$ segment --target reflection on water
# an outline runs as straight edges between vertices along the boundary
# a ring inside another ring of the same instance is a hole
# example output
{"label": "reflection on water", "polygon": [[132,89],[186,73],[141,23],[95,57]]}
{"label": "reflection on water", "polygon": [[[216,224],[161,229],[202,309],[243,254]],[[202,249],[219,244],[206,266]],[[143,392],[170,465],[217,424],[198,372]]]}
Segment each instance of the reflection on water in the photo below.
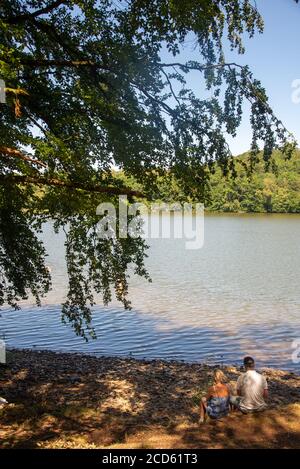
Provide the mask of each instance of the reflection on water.
{"label": "reflection on water", "polygon": [[196,361],[223,362],[237,362],[245,354],[253,354],[263,366],[278,366],[298,370],[298,365],[291,362],[292,341],[300,336],[299,308],[300,304],[299,280],[300,274],[300,215],[215,216],[210,215],[205,218],[205,246],[199,250],[185,250],[185,240],[152,240],[148,265],[153,281],[152,285],[137,277],[131,280],[130,295],[134,309],[130,311],[124,311],[115,303],[109,308],[99,307],[94,310],[94,324],[98,338],[86,344],[82,339],[76,338],[70,328],[61,324],[59,303],[64,299],[66,283],[62,235],[54,238],[50,224],[45,231],[44,238],[50,253],[48,264],[51,268],[53,277],[53,289],[40,309],[31,306],[28,300],[21,311],[13,312],[3,309],[0,321],[0,330],[4,332],[9,346],[46,348],[56,350],[80,351],[105,355],[132,355],[136,357],[158,357]]}

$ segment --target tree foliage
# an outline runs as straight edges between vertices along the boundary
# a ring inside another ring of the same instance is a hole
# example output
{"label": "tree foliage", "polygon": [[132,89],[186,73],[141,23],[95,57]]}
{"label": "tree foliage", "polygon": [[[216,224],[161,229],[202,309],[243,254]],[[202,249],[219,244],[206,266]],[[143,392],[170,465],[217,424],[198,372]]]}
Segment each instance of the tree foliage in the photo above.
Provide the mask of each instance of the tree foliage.
{"label": "tree foliage", "polygon": [[[44,221],[50,218],[56,220],[56,227],[67,227],[66,256],[69,278],[68,298],[63,307],[64,318],[69,319],[80,335],[91,320],[90,306],[94,303],[94,291],[101,292],[106,303],[110,300],[112,287],[120,301],[128,308],[128,266],[133,263],[137,274],[147,276],[143,262],[146,246],[141,239],[127,239],[102,242],[95,236],[96,208],[100,201],[114,200],[119,192],[126,193],[133,197],[141,195],[124,186],[124,180],[111,170],[117,165],[127,177],[134,176],[142,189],[143,195],[150,199],[155,197],[160,176],[168,171],[176,181],[185,197],[200,201],[211,170],[217,163],[225,175],[234,171],[234,164],[224,134],[234,136],[241,121],[243,101],[250,101],[252,134],[250,170],[256,162],[260,143],[264,144],[263,159],[268,165],[274,147],[280,147],[289,157],[295,144],[283,125],[272,112],[263,86],[253,75],[247,66],[226,62],[223,47],[225,41],[239,53],[243,53],[242,35],[246,32],[250,37],[263,30],[263,21],[255,6],[248,0],[102,0],[2,0],[0,7],[0,77],[5,81],[6,103],[1,105],[0,151],[1,237],[1,301],[13,305],[31,291],[40,302],[40,296],[48,291],[50,279],[44,263],[46,253],[33,231],[36,226],[41,229]],[[195,44],[195,60],[184,63],[180,61],[180,46],[191,36]],[[197,94],[187,86],[187,77],[191,73],[199,73],[199,80],[203,85],[203,94]],[[167,62],[162,60],[161,50],[170,58]],[[25,247],[21,256],[22,239]]]}

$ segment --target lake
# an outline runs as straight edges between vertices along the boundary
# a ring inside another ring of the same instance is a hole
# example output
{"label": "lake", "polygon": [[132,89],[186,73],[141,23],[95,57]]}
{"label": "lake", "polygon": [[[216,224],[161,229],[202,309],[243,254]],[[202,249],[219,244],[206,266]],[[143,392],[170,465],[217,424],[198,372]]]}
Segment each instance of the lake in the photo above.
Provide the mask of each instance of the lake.
{"label": "lake", "polygon": [[147,265],[153,282],[149,283],[143,279],[133,278],[130,283],[130,297],[133,307],[132,311],[124,311],[121,306],[114,302],[108,307],[98,306],[94,311],[93,322],[98,338],[87,343],[81,338],[76,337],[70,327],[60,323],[60,304],[66,292],[66,275],[63,250],[63,235],[54,236],[51,225],[46,226],[43,236],[49,252],[47,263],[51,268],[53,280],[53,289],[45,299],[41,308],[34,307],[30,300],[23,302],[21,312],[2,308],[0,322],[0,332],[9,347],[45,349],[63,351],[75,351],[105,355],[132,356],[138,358],[160,358],[212,363],[238,363],[245,354],[254,355],[259,365],[285,368],[297,371],[300,366],[292,360],[292,342],[300,337],[300,215],[215,215],[205,215],[204,231],[205,237],[203,248],[196,250],[186,250],[184,239],[161,239],[151,240]]}

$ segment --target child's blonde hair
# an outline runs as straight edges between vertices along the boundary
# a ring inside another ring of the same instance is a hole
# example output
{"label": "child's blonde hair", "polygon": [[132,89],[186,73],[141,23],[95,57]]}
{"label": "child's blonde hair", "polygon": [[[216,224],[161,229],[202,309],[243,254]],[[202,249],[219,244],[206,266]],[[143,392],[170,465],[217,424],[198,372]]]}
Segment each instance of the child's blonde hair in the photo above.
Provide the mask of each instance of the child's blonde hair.
{"label": "child's blonde hair", "polygon": [[214,383],[217,384],[221,383],[222,384],[227,382],[227,378],[225,374],[224,374],[222,370],[218,369],[214,370]]}

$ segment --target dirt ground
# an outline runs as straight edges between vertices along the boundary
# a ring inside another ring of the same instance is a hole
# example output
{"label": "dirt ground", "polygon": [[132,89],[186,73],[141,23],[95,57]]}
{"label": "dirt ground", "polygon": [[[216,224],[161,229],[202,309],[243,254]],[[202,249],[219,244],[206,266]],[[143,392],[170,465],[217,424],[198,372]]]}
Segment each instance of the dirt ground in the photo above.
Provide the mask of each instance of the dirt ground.
{"label": "dirt ground", "polygon": [[[214,367],[206,365],[157,360],[148,361],[125,358],[99,358],[84,355],[47,352],[13,350],[9,352],[7,367],[0,368],[0,395],[10,403],[0,408],[0,448],[155,448],[159,449],[174,448],[300,448],[300,376],[291,372],[269,369],[260,370],[267,378],[270,392],[269,409],[260,414],[246,415],[235,412],[220,421],[208,421],[205,425],[198,426],[198,401],[209,385]],[[237,367],[228,366],[222,368],[233,387],[241,372]]]}

